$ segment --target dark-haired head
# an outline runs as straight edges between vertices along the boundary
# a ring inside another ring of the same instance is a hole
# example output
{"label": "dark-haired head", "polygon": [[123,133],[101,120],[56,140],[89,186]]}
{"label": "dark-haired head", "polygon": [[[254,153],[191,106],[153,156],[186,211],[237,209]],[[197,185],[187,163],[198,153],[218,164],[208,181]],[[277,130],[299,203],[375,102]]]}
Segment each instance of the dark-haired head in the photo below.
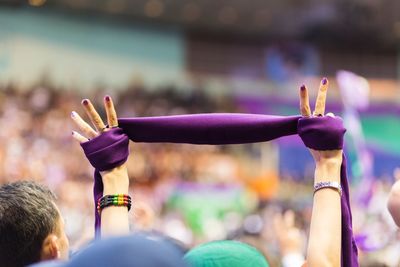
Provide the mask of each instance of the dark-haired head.
{"label": "dark-haired head", "polygon": [[0,263],[5,266],[12,267],[22,267],[43,260],[68,258],[68,241],[65,235],[64,230],[63,220],[55,203],[55,196],[49,189],[37,183],[24,181],[6,184],[0,187]]}

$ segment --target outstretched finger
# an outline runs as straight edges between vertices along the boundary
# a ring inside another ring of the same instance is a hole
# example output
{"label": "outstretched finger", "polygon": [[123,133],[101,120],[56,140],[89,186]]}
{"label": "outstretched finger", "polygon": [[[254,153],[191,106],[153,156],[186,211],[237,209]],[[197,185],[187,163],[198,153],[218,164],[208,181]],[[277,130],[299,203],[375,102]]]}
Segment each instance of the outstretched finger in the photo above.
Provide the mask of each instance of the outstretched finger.
{"label": "outstretched finger", "polygon": [[104,99],[104,103],[107,116],[108,124],[111,128],[113,127],[117,127],[118,125],[117,115],[115,109],[113,102],[110,96],[106,95]]}
{"label": "outstretched finger", "polygon": [[102,132],[106,129],[106,127],[100,116],[97,112],[92,103],[88,99],[84,99],[82,102],[82,104],[93,125],[94,125],[97,131],[101,133]]}
{"label": "outstretched finger", "polygon": [[311,115],[311,111],[309,103],[309,100],[308,91],[305,85],[302,85],[300,88],[300,107],[301,115],[306,117],[310,117]]}
{"label": "outstretched finger", "polygon": [[323,116],[325,112],[325,107],[327,92],[328,86],[329,84],[327,78],[323,78],[321,82],[316,101],[315,108],[313,115],[316,116]]}
{"label": "outstretched finger", "polygon": [[97,136],[98,134],[97,132],[93,130],[91,126],[84,121],[80,116],[79,114],[74,111],[71,112],[71,117],[72,119],[82,132],[89,138],[93,138]]}
{"label": "outstretched finger", "polygon": [[72,137],[79,142],[82,143],[89,141],[89,139],[83,136],[77,132],[76,131],[72,131]]}

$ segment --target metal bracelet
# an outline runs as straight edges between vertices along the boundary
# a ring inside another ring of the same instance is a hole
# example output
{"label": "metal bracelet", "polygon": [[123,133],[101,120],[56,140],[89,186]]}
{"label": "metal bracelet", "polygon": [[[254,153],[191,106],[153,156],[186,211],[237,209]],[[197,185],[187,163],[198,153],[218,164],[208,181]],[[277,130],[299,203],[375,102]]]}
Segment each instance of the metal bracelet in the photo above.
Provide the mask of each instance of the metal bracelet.
{"label": "metal bracelet", "polygon": [[336,189],[339,193],[341,197],[342,194],[342,188],[339,182],[336,182],[329,181],[325,182],[319,182],[314,185],[314,194],[319,190],[325,188],[329,188]]}

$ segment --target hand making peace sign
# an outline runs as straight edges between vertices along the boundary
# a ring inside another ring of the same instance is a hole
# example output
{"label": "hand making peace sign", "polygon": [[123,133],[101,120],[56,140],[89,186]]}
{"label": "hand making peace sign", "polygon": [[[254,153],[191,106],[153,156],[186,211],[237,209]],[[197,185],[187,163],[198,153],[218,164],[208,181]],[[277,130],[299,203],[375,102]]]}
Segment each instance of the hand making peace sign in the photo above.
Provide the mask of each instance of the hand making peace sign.
{"label": "hand making peace sign", "polygon": [[[303,117],[323,117],[325,113],[325,107],[327,94],[327,90],[329,85],[327,78],[323,78],[320,83],[320,85],[313,113],[311,111],[309,101],[308,90],[304,84],[300,88],[300,112]],[[310,151],[315,161],[318,162],[325,159],[335,159],[341,163],[342,159],[341,155],[343,150],[329,150],[321,151],[310,149]],[[326,116],[335,117],[334,113],[327,113]]]}

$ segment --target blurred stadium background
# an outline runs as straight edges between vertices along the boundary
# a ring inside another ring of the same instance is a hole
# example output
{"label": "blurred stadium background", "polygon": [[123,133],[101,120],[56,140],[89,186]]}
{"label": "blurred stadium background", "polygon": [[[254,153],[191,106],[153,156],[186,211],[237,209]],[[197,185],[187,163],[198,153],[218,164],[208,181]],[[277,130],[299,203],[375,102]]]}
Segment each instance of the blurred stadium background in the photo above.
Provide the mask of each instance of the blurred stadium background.
{"label": "blurred stadium background", "polygon": [[[93,233],[93,223],[91,198],[92,170],[79,148],[70,137],[72,127],[68,114],[73,110],[82,111],[79,106],[83,97],[92,99],[100,108],[103,95],[110,94],[116,102],[119,117],[215,112],[241,112],[286,115],[298,114],[298,87],[306,83],[314,96],[321,77],[327,76],[331,82],[327,109],[344,117],[348,131],[346,148],[350,163],[354,225],[365,266],[380,266],[378,262],[398,267],[400,244],[397,231],[387,214],[385,206],[388,191],[394,180],[400,178],[400,119],[400,0],[340,0],[336,1],[294,0],[269,1],[255,0],[187,1],[169,0],[0,0],[0,183],[30,178],[48,184],[58,195],[73,248],[77,249],[90,239]],[[200,146],[161,144],[134,144],[129,162],[132,190],[136,205],[131,219],[135,228],[156,229],[176,238],[189,246],[211,239],[236,238],[253,243],[264,251],[274,266],[279,266],[280,253],[272,222],[275,215],[289,209],[294,211],[303,249],[311,212],[313,161],[297,137],[289,137],[273,143],[229,146]]]}

